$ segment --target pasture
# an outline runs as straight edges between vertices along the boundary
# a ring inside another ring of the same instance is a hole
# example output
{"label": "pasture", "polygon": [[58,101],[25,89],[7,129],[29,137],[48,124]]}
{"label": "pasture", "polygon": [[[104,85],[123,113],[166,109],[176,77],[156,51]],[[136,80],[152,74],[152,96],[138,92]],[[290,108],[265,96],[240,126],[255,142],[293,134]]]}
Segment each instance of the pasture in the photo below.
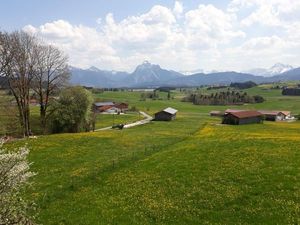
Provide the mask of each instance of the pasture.
{"label": "pasture", "polygon": [[[26,197],[36,202],[39,211],[37,222],[43,224],[197,224],[300,224],[300,218],[300,134],[300,122],[266,122],[262,124],[236,126],[219,125],[220,119],[207,116],[209,111],[230,108],[270,109],[290,110],[296,114],[300,112],[300,99],[295,97],[281,96],[278,90],[265,89],[261,86],[246,90],[249,94],[253,93],[261,95],[268,101],[258,104],[231,107],[229,106],[198,106],[179,101],[184,92],[173,91],[171,100],[166,100],[166,93],[160,93],[161,100],[152,100],[140,101],[140,92],[105,92],[95,97],[105,100],[125,101],[141,110],[150,114],[169,106],[179,110],[177,120],[170,122],[154,122],[129,129],[73,134],[62,134],[42,136],[37,139],[26,141],[31,150],[30,157],[32,168],[38,174],[33,179],[33,187],[26,192]],[[5,146],[10,149],[24,145],[25,141],[16,141]],[[128,120],[135,120],[137,115],[133,115]],[[112,121],[110,116],[105,121]]]}

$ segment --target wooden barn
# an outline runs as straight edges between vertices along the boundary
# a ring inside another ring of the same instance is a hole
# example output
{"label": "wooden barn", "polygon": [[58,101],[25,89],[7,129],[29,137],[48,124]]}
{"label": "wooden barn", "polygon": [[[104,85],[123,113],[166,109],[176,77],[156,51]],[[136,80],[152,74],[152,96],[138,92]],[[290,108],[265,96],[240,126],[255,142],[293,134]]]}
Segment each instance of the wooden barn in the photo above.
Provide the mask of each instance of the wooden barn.
{"label": "wooden barn", "polygon": [[159,112],[155,113],[155,117],[154,120],[159,121],[170,121],[175,119],[176,117],[177,112],[178,112],[177,110],[170,107],[167,108]]}
{"label": "wooden barn", "polygon": [[121,102],[123,103],[116,103],[115,106],[117,108],[121,111],[119,112],[124,112],[128,111],[129,105],[127,103]]}
{"label": "wooden barn", "polygon": [[238,112],[229,112],[224,114],[222,122],[224,124],[239,125],[248,124],[261,123],[263,120],[263,116],[260,112],[256,111],[242,111]]}

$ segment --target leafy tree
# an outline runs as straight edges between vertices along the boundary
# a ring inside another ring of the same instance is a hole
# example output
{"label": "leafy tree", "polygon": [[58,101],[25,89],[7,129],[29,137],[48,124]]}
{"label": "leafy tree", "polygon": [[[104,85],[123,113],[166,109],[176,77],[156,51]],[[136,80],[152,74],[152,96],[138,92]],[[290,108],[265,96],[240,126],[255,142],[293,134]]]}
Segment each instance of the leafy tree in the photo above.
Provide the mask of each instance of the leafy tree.
{"label": "leafy tree", "polygon": [[62,90],[56,103],[52,105],[54,113],[51,115],[52,131],[56,133],[63,132],[75,132],[73,133],[79,132],[85,130],[85,131],[90,130],[90,128],[92,117],[92,108],[93,98],[91,93],[87,90],[81,87],[77,86],[75,87],[70,87]]}
{"label": "leafy tree", "polygon": [[0,224],[10,225],[15,224],[33,224],[33,223],[28,215],[28,211],[33,207],[26,200],[22,198],[22,193],[25,187],[29,184],[29,178],[35,175],[29,169],[30,164],[28,163],[27,158],[29,152],[28,148],[24,147],[15,152],[9,153],[2,148],[2,144],[0,142]]}

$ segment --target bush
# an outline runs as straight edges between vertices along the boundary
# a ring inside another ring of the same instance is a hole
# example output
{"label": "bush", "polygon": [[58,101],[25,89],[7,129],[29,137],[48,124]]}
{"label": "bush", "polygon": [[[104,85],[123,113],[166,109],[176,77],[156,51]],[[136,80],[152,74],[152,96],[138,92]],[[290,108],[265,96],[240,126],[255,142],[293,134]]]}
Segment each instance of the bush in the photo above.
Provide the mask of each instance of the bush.
{"label": "bush", "polygon": [[82,131],[87,131],[91,129],[92,112],[92,108],[93,98],[91,93],[87,90],[81,87],[77,86],[78,87],[70,87],[65,89],[61,92],[57,101],[52,107],[54,112],[50,119],[51,123],[52,131],[54,133],[66,132],[70,132],[74,133]]}

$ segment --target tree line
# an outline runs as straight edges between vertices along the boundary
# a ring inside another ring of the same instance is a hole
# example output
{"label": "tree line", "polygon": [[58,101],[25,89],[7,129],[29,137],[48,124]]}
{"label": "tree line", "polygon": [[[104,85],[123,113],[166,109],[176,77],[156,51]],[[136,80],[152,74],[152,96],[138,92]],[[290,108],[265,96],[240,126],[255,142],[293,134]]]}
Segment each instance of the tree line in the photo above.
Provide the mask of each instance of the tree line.
{"label": "tree line", "polygon": [[242,89],[246,89],[251,88],[257,86],[257,84],[256,83],[251,81],[246,81],[248,82],[244,82],[238,83],[240,82],[235,82],[230,84],[230,87],[235,88]]}
{"label": "tree line", "polygon": [[246,93],[247,92],[229,91],[226,92],[224,91],[220,92],[212,93],[210,95],[208,94],[192,93],[182,99],[182,100],[187,102],[191,102],[196,105],[237,105],[247,103],[260,103],[264,101],[264,98],[258,95],[254,96],[251,96]]}

